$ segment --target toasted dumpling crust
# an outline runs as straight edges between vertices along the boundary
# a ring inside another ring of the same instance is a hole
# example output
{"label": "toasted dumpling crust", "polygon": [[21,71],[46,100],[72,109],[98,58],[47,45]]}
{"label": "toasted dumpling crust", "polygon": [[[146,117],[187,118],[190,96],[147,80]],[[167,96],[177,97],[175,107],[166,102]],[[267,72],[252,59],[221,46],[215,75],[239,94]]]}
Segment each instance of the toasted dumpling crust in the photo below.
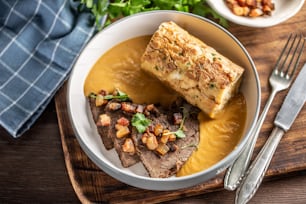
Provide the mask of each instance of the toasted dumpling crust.
{"label": "toasted dumpling crust", "polygon": [[227,58],[197,38],[193,36],[173,22],[171,21],[162,23],[152,37],[141,59],[141,65],[142,69],[150,73],[169,86],[184,97],[190,103],[198,107],[209,116],[213,118],[225,105],[234,94],[238,91],[244,70],[244,69]]}

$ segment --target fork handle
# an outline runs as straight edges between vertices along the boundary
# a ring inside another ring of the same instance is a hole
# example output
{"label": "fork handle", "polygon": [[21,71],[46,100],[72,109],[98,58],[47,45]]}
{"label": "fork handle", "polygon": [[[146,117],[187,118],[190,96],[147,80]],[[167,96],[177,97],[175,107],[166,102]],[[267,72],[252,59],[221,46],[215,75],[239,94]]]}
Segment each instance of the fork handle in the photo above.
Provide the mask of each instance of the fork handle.
{"label": "fork handle", "polygon": [[276,126],[272,131],[272,132],[269,138],[257,156],[247,172],[246,175],[237,191],[236,196],[235,203],[238,204],[244,204],[248,202],[255,194],[263,179],[275,151],[285,131],[282,129]]}
{"label": "fork handle", "polygon": [[253,130],[250,134],[251,134],[244,149],[242,151],[240,155],[228,169],[225,175],[224,180],[224,188],[228,190],[232,190],[232,191],[236,189],[240,183],[246,171],[252,157],[252,156],[257,139],[262,125],[265,119],[269,109],[275,96],[277,92],[276,90],[272,90],[272,91],[260,116]]}

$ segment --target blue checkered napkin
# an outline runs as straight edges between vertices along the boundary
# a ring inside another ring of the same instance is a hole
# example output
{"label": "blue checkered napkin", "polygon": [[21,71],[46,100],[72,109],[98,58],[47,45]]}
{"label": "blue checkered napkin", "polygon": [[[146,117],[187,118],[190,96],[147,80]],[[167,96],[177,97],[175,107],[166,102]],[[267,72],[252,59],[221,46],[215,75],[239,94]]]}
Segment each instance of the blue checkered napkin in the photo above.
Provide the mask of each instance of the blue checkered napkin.
{"label": "blue checkered napkin", "polygon": [[94,33],[94,28],[87,24],[90,13],[77,14],[73,1],[53,0],[21,0],[0,0],[0,125],[4,127],[13,137],[17,137],[23,134],[36,120],[41,114],[58,89],[67,77],[77,57],[84,46]]}

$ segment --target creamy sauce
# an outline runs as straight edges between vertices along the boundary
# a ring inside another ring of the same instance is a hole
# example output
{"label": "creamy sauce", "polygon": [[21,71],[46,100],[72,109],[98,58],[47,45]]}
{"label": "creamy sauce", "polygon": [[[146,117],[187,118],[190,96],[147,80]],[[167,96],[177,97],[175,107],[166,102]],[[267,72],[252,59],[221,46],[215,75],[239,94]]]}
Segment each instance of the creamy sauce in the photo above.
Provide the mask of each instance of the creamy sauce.
{"label": "creamy sauce", "polygon": [[242,135],[245,123],[246,117],[246,104],[244,98],[242,94],[238,94],[238,95],[234,97],[224,109],[221,113],[219,113],[215,119],[211,119],[204,114],[205,113],[200,113],[198,117],[200,122],[200,142],[197,149],[191,156],[182,168],[178,173],[177,176],[181,176],[188,175],[195,173],[208,168],[224,158],[228,154],[233,150],[238,143]]}
{"label": "creamy sauce", "polygon": [[140,67],[140,59],[142,54],[143,54],[151,36],[144,36],[128,40],[114,47],[107,52],[99,59],[90,72],[85,82],[84,91],[86,96],[92,92],[96,93],[102,89],[109,91],[112,91],[116,88],[128,94],[131,99],[136,103],[159,103],[166,105],[174,101],[177,96],[174,92],[162,84],[155,78],[142,71]]}
{"label": "creamy sauce", "polygon": [[[91,70],[85,81],[84,92],[86,96],[92,92],[96,93],[102,89],[112,92],[116,88],[128,94],[131,99],[136,103],[160,103],[164,105],[170,104],[177,98],[176,94],[153,77],[142,71],[140,67],[140,59],[150,39],[150,35],[131,39],[117,45],[112,48],[99,59]],[[182,176],[191,174],[202,170],[208,168],[222,159],[233,150],[241,138],[245,123],[246,113],[246,106],[243,95],[241,94],[233,98],[227,107],[220,113],[216,119],[210,119],[203,113],[199,114],[200,130],[200,143],[197,151],[194,152],[182,169],[178,172],[177,176]]]}

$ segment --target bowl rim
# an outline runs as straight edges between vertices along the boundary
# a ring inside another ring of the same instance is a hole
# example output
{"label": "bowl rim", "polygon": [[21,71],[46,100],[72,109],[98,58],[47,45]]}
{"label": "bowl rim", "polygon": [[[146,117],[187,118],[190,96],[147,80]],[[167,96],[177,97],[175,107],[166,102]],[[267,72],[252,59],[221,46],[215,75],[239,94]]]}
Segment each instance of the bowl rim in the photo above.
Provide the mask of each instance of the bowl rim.
{"label": "bowl rim", "polygon": [[[207,0],[208,5],[216,11],[219,15],[232,22],[240,25],[249,27],[258,28],[262,28],[274,26],[282,23],[286,21],[292,17],[297,13],[299,12],[303,5],[305,1],[306,0],[300,0],[292,1],[284,0],[280,1],[275,4],[276,9],[273,12],[281,13],[281,15],[279,16],[272,15],[267,17],[263,16],[252,18],[244,16],[238,16],[233,13],[227,6],[224,0]],[[279,9],[280,5],[286,8],[286,12],[284,14],[284,11],[279,11]],[[289,7],[284,5],[283,6],[284,2],[288,3],[292,5],[292,7],[288,8]]]}
{"label": "bowl rim", "polygon": [[[138,187],[143,189],[156,190],[174,190],[184,188],[189,186],[184,186],[184,182],[193,178],[196,178],[210,172],[217,172],[215,175],[219,174],[227,168],[238,156],[241,152],[243,148],[246,144],[252,130],[254,129],[255,123],[258,117],[260,107],[261,95],[260,80],[256,68],[255,64],[246,49],[236,37],[224,28],[211,20],[201,16],[194,14],[185,12],[170,10],[157,10],[153,11],[148,11],[131,15],[123,18],[111,24],[105,28],[95,35],[85,47],[79,57],[83,54],[86,49],[94,42],[96,38],[99,38],[101,32],[105,32],[111,29],[115,26],[119,25],[124,22],[140,16],[157,15],[163,13],[170,13],[190,16],[190,17],[199,19],[207,23],[211,24],[219,29],[231,38],[240,48],[243,52],[247,58],[252,68],[251,70],[255,78],[257,91],[257,96],[255,116],[250,123],[251,123],[250,127],[246,134],[239,142],[236,146],[236,148],[232,151],[225,157],[217,163],[206,169],[202,171],[189,175],[180,177],[160,178],[155,178],[147,177],[135,174],[131,175],[121,169],[116,168],[116,170],[103,161],[99,159],[97,155],[86,145],[78,131],[76,126],[73,121],[74,121],[70,107],[70,93],[72,77],[76,69],[73,69],[70,76],[68,81],[67,92],[66,96],[67,100],[68,113],[72,128],[79,143],[81,147],[84,151],[95,164],[109,175],[116,175],[116,179],[133,186]],[[158,188],[153,184],[152,187],[144,186],[143,182],[147,182],[152,181],[153,183],[164,184],[167,182],[168,184],[164,189]],[[130,183],[130,179],[136,179],[137,182],[133,184]],[[181,183],[184,187],[177,186],[177,182]],[[75,64],[73,68],[78,64],[78,59]],[[124,175],[125,177],[121,176]]]}

